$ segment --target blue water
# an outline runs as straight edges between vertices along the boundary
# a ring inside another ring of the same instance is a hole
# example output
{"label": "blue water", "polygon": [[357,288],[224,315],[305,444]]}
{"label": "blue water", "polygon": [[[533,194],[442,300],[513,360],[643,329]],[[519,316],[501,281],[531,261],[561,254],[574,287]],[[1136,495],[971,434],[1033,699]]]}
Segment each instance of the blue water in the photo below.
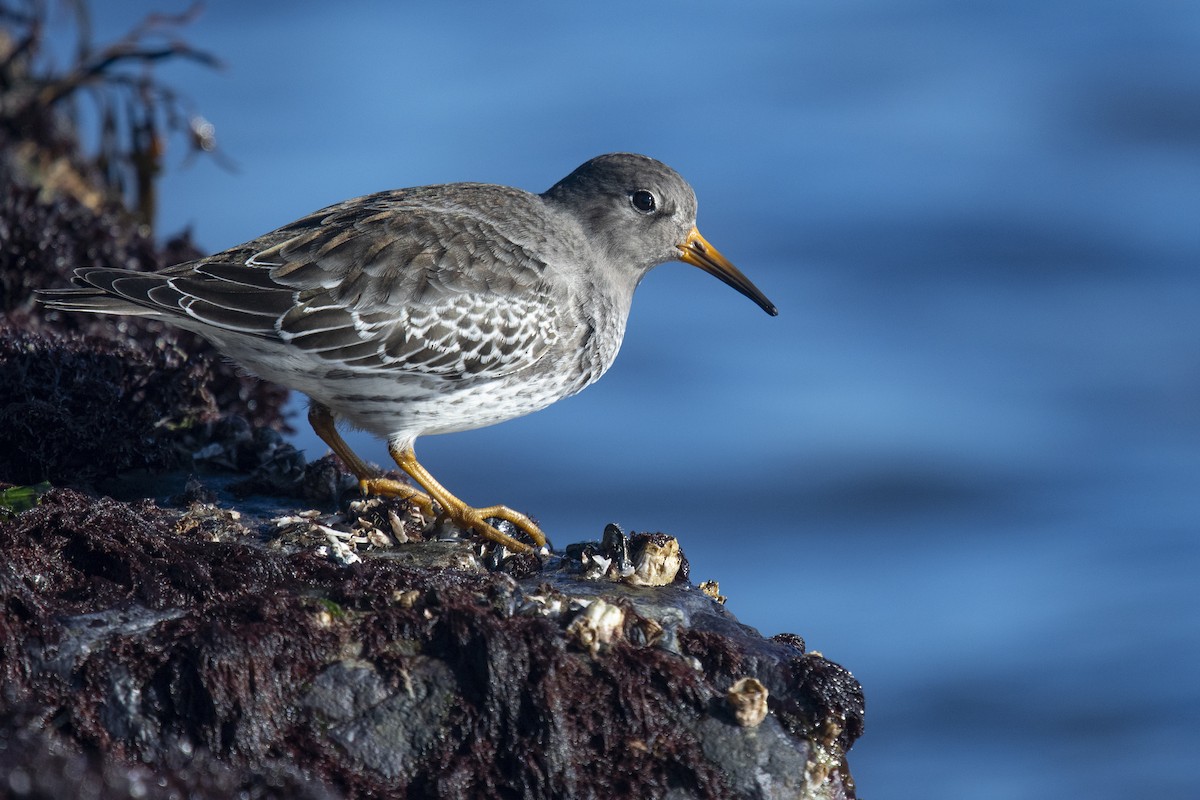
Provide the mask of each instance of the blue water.
{"label": "blue water", "polygon": [[[162,231],[192,226],[198,242],[214,251],[243,241],[327,203],[382,188],[475,179],[543,189],[594,153],[642,151],[676,166],[698,188],[701,231],[759,284],[781,310],[774,320],[715,280],[680,264],[657,269],[640,289],[621,358],[599,385],[540,414],[484,431],[421,440],[417,450],[433,473],[473,503],[503,502],[539,517],[557,543],[598,536],[607,521],[679,535],[698,579],[717,578],[734,614],[768,634],[791,630],[859,677],[868,697],[867,733],[850,755],[862,795],[871,798],[1200,798],[1200,193],[1200,5],[1186,0],[929,2],[834,0],[753,3],[308,4],[213,0],[187,37],[227,60],[223,73],[170,64],[163,71],[215,124],[236,175],[201,160],[184,169],[178,142],[162,185]],[[164,2],[105,2],[98,34],[111,36]],[[374,462],[387,462],[381,443],[352,440]],[[298,439],[315,458],[323,450],[307,433]]]}

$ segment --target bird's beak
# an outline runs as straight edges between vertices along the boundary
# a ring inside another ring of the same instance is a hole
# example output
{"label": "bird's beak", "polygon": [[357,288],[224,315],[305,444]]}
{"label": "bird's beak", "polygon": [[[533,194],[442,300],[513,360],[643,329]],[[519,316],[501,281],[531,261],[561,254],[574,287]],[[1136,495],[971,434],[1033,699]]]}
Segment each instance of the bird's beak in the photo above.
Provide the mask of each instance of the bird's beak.
{"label": "bird's beak", "polygon": [[705,240],[696,227],[693,227],[684,242],[676,246],[682,253],[680,260],[697,267],[716,277],[752,300],[773,317],[778,314],[777,308],[746,276]]}

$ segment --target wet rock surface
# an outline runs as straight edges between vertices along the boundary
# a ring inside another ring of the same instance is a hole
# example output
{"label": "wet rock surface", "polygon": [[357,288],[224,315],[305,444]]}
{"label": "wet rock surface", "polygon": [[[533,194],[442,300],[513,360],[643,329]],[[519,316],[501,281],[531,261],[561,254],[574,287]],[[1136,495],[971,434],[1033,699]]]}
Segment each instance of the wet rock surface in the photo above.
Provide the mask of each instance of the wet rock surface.
{"label": "wet rock surface", "polygon": [[[0,785],[26,789],[17,796],[80,796],[101,785],[101,796],[229,796],[231,791],[253,797],[854,797],[843,754],[862,729],[862,691],[848,672],[790,640],[766,640],[685,579],[647,588],[594,568],[620,532],[562,555],[503,557],[469,540],[417,541],[422,527],[402,505],[279,517],[280,498],[246,496],[242,512],[228,509],[230,477],[192,479],[190,492],[219,500],[172,507],[54,489],[33,507],[0,524],[0,592],[5,600],[0,615],[0,720]],[[767,710],[748,725],[730,690],[750,677]],[[406,544],[370,535],[371,521],[401,518],[400,530],[415,533]],[[328,545],[336,536],[347,543],[340,556]]]}

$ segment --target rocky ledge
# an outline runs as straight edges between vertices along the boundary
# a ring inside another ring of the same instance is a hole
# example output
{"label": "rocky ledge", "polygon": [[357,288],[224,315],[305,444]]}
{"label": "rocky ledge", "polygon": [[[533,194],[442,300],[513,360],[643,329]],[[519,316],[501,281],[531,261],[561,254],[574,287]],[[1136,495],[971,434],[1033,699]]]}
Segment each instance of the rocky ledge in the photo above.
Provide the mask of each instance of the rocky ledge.
{"label": "rocky ledge", "polygon": [[[184,482],[184,473],[155,477],[154,490],[175,479],[181,490],[169,502],[125,501],[63,489],[48,490],[36,504],[0,523],[0,678],[0,784],[14,797],[156,797],[837,798],[855,797],[844,754],[863,729],[863,696],[854,677],[789,634],[766,639],[730,615],[713,585],[693,586],[676,540],[661,534],[627,536],[610,524],[598,541],[571,545],[563,554],[515,555],[457,538],[400,501],[350,500],[340,512],[294,511],[295,499],[230,493],[247,485],[216,473]],[[345,477],[331,457],[305,467],[307,486],[343,488]]]}

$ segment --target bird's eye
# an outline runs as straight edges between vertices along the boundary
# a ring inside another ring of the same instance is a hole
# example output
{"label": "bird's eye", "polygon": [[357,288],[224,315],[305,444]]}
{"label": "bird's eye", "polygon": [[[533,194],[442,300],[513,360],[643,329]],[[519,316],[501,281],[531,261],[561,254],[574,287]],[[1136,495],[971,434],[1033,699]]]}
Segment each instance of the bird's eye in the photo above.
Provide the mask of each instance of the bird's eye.
{"label": "bird's eye", "polygon": [[644,190],[637,190],[631,194],[631,203],[636,210],[644,214],[652,213],[656,208],[656,200],[654,196],[650,191]]}

